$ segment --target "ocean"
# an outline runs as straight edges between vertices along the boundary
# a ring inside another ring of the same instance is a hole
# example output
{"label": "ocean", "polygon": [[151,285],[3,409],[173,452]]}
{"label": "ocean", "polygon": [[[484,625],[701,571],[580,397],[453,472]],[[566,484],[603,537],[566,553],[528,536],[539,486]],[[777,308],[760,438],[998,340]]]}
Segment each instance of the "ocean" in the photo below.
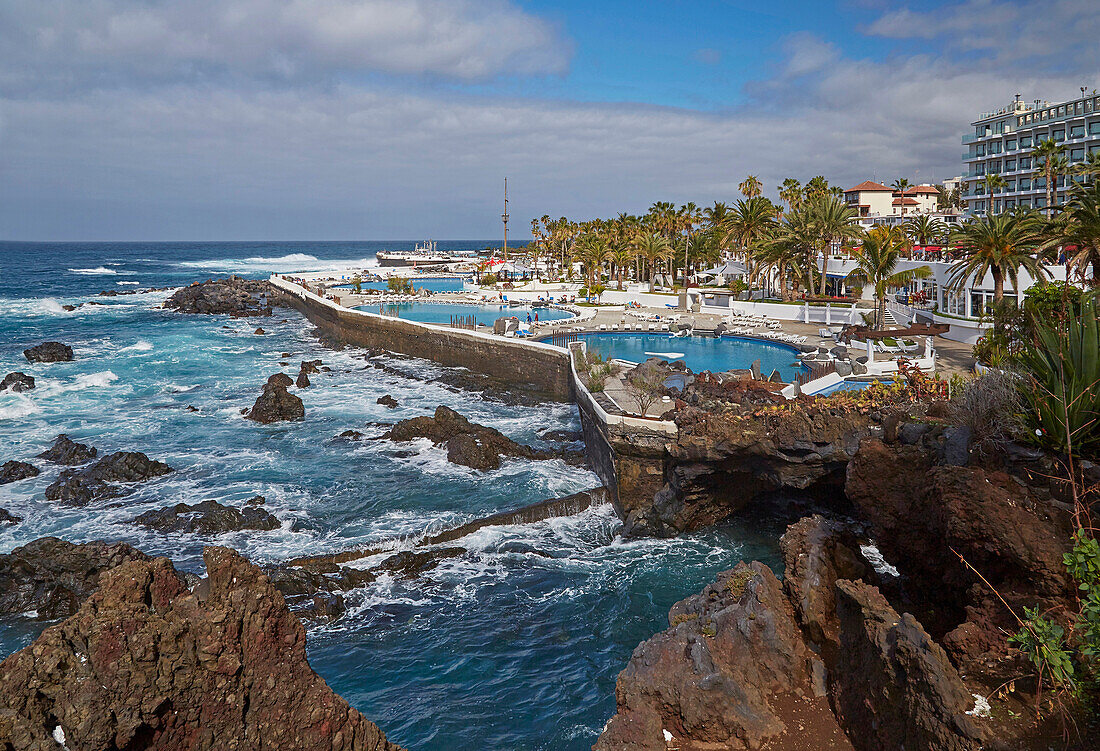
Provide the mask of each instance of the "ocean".
{"label": "ocean", "polygon": [[[374,369],[356,349],[333,351],[321,346],[300,314],[278,310],[271,319],[183,316],[160,308],[169,291],[100,298],[99,291],[171,286],[232,274],[264,279],[270,272],[371,265],[377,249],[412,249],[414,242],[256,242],[252,243],[0,243],[0,376],[16,369],[35,376],[39,387],[23,394],[0,393],[0,460],[30,460],[44,471],[36,478],[0,486],[0,505],[25,521],[0,530],[0,553],[48,534],[72,541],[125,541],[150,554],[168,556],[183,570],[200,571],[203,545],[229,545],[259,564],[419,535],[485,515],[600,485],[594,473],[558,461],[510,461],[485,475],[447,462],[445,452],[423,441],[401,446],[386,441],[336,442],[330,439],[348,428],[379,435],[386,423],[448,406],[519,441],[546,448],[543,431],[580,429],[575,406],[563,404],[513,406],[439,382],[440,366],[416,359],[387,358],[387,369]],[[781,520],[748,520],[673,540],[621,540],[611,506],[600,506],[575,516],[519,526],[489,527],[454,543],[469,551],[412,581],[383,577],[348,596],[349,612],[333,622],[308,623],[310,664],[331,686],[385,731],[391,740],[416,751],[440,751],[462,747],[501,751],[589,749],[614,709],[614,681],[638,643],[666,626],[668,608],[744,558],[777,565],[775,542],[782,528]],[[139,486],[133,494],[75,509],[45,501],[42,490],[56,478],[58,468],[34,459],[60,432],[109,452],[135,449],[170,464],[176,472]],[[237,505],[259,493],[282,524],[279,530],[212,535],[155,533],[130,522],[146,510],[210,499]],[[295,376],[299,361],[316,359],[332,368],[299,393],[307,408],[304,422],[263,426],[244,420],[238,410],[251,406],[267,376],[281,370]],[[46,624],[27,615],[0,620],[0,657],[26,646]],[[21,350],[49,339],[65,342],[76,350],[71,363],[29,364]],[[439,242],[447,250],[485,247],[479,242]],[[399,401],[394,411],[375,402],[385,393]],[[62,305],[102,301],[67,312]]]}

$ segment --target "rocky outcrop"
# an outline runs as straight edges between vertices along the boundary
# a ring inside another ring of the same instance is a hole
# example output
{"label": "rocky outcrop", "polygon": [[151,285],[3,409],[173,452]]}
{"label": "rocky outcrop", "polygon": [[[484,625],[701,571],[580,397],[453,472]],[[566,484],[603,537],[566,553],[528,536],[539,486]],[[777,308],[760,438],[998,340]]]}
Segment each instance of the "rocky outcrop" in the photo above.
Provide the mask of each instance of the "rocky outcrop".
{"label": "rocky outcrop", "polygon": [[10,460],[0,465],[0,485],[2,485],[37,476],[41,472],[34,466],[26,462]]}
{"label": "rocky outcrop", "polygon": [[464,548],[458,547],[450,547],[421,551],[402,551],[384,560],[374,571],[389,573],[408,579],[416,578],[435,568],[446,559],[453,558],[463,555],[468,551]]}
{"label": "rocky outcrop", "polygon": [[[837,492],[843,485],[845,467],[857,450],[861,440],[880,430],[870,416],[857,412],[817,408],[743,415],[710,413],[685,406],[677,412],[678,436],[664,446],[664,485],[652,498],[636,498],[620,492],[619,505],[626,536],[672,536],[718,523],[762,494],[783,490],[820,490],[822,496],[839,497]],[[616,446],[621,455],[630,455],[630,446]]]}
{"label": "rocky outcrop", "polygon": [[164,533],[177,532],[207,534],[219,534],[244,530],[266,531],[280,528],[280,522],[276,517],[263,509],[248,505],[239,509],[223,505],[213,500],[209,500],[193,505],[181,503],[168,508],[148,511],[135,518],[133,523]]}
{"label": "rocky outcrop", "polygon": [[72,441],[65,433],[57,436],[52,446],[37,456],[42,459],[55,463],[69,466],[86,464],[94,459],[98,452],[96,448],[89,445]]}
{"label": "rocky outcrop", "polygon": [[974,708],[974,700],[941,647],[935,643],[911,614],[898,615],[876,588],[860,582],[843,580],[836,582],[836,606],[841,646],[830,666],[831,692],[838,717],[858,751],[879,751],[886,748],[925,749],[940,751],[977,751],[986,733],[980,721],[966,714]]}
{"label": "rocky outcrop", "polygon": [[288,392],[288,387],[293,383],[289,376],[279,373],[270,377],[264,386],[262,392],[246,416],[248,419],[265,424],[281,421],[300,420],[304,419],[305,414],[304,405],[300,398]]}
{"label": "rocky outcrop", "polygon": [[17,393],[35,389],[35,379],[31,376],[25,374],[21,372],[10,372],[0,382],[0,392],[7,390]]}
{"label": "rocky outcrop", "polygon": [[188,314],[228,314],[237,317],[270,316],[274,305],[281,304],[284,294],[265,280],[249,280],[234,276],[225,279],[197,282],[179,289],[165,301],[164,307]]}
{"label": "rocky outcrop", "polygon": [[552,456],[513,441],[495,429],[473,423],[454,410],[441,405],[436,410],[433,416],[422,416],[400,421],[384,437],[397,442],[409,441],[418,438],[427,438],[437,445],[446,447],[449,461],[483,471],[500,468],[502,456],[531,459],[544,459]]}
{"label": "rocky outcrop", "polygon": [[66,505],[83,506],[94,500],[115,497],[126,494],[131,488],[127,487],[174,471],[167,464],[151,459],[141,452],[115,452],[84,468],[63,470],[55,482],[46,488],[45,497],[49,500],[59,501]]}
{"label": "rocky outcrop", "polygon": [[397,751],[380,730],[338,696],[308,667],[305,631],[265,575],[238,554],[225,548],[207,548],[204,554],[208,578],[191,592],[167,559],[128,562],[102,575],[99,588],[71,618],[46,630],[33,645],[0,662],[0,744],[22,749],[56,749],[62,734],[69,749],[217,749],[236,748],[353,751]]}
{"label": "rocky outcrop", "polygon": [[71,361],[75,358],[71,347],[59,342],[47,342],[25,349],[23,353],[28,362],[38,362],[47,363],[67,361]]}
{"label": "rocky outcrop", "polygon": [[16,516],[12,514],[6,509],[0,507],[0,526],[4,526],[15,525],[22,521],[22,517]]}
{"label": "rocky outcrop", "polygon": [[[86,598],[98,587],[100,576],[105,572],[127,561],[149,561],[145,554],[124,543],[95,542],[75,544],[51,537],[45,537],[16,548],[10,554],[0,555],[0,615],[33,613],[35,618],[42,620],[54,620],[72,615]],[[0,728],[4,721],[0,714]]]}
{"label": "rocky outcrop", "polygon": [[320,372],[321,360],[316,360],[312,361],[301,361],[300,368],[295,384],[299,388],[304,388],[309,387],[311,383],[308,377],[311,374],[316,374]]}
{"label": "rocky outcrop", "polygon": [[399,405],[396,399],[391,395],[387,394],[378,398],[376,402],[377,404],[385,406],[391,409],[397,408]]}
{"label": "rocky outcrop", "polygon": [[799,738],[806,748],[851,748],[830,714],[820,662],[804,643],[792,609],[779,582],[768,567],[756,562],[721,573],[702,593],[675,604],[669,614],[671,628],[642,643],[633,654],[616,687],[617,714],[611,719],[594,747],[595,751],[664,751],[669,748],[758,748],[765,743],[780,749]]}

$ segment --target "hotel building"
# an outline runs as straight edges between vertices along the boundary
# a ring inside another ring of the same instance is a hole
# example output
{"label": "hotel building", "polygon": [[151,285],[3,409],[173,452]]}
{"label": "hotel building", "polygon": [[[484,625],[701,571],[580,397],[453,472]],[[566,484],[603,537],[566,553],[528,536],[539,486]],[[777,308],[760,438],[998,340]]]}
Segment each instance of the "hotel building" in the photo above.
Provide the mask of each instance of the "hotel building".
{"label": "hotel building", "polygon": [[[1090,95],[1058,104],[1016,101],[998,111],[984,114],[972,123],[972,131],[963,136],[962,143],[968,150],[962,155],[965,166],[963,200],[969,214],[997,213],[1017,207],[1046,208],[1046,190],[1044,177],[1037,175],[1032,152],[1039,141],[1050,139],[1064,146],[1064,154],[1070,166],[1083,161],[1089,153],[1100,151],[1100,96],[1094,91]],[[989,173],[1000,175],[1007,185],[988,194],[984,180]],[[1057,181],[1057,192],[1061,194],[1073,176],[1061,175]]]}

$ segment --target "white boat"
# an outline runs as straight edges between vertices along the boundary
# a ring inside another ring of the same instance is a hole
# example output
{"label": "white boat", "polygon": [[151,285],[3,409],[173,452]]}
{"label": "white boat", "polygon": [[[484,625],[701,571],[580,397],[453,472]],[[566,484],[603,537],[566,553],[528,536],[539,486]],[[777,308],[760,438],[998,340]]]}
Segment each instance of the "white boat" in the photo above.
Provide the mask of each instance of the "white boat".
{"label": "white boat", "polygon": [[375,255],[381,267],[406,267],[442,265],[472,261],[478,258],[476,251],[439,251],[435,241],[429,241],[425,243],[418,243],[413,251],[380,251]]}

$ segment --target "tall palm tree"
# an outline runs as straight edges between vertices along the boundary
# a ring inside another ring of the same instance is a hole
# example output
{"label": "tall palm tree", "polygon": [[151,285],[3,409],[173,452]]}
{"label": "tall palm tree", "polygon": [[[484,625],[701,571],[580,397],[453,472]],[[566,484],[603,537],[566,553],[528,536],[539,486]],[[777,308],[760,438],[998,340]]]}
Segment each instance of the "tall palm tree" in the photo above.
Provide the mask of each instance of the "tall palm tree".
{"label": "tall palm tree", "polygon": [[794,178],[786,178],[781,185],[779,192],[779,198],[787,203],[789,212],[795,210],[803,197],[803,189],[800,182]]}
{"label": "tall palm tree", "polygon": [[1100,175],[1100,150],[1090,151],[1084,160],[1074,165],[1071,171],[1075,174],[1082,177],[1086,181],[1095,181]]}
{"label": "tall palm tree", "polygon": [[583,236],[577,244],[577,253],[578,259],[585,268],[587,285],[590,296],[592,290],[599,278],[602,266],[610,256],[611,250],[605,238],[593,232],[589,232]]}
{"label": "tall palm tree", "polygon": [[1022,268],[1035,280],[1046,279],[1047,273],[1036,253],[1042,242],[1041,224],[1032,213],[1005,213],[975,218],[952,233],[951,240],[965,256],[951,267],[946,285],[951,289],[961,289],[971,277],[978,285],[988,272],[994,280],[994,302],[999,303],[1004,298],[1004,283],[1007,278],[1016,290],[1018,274]]}
{"label": "tall palm tree", "polygon": [[1068,270],[1075,272],[1084,281],[1087,277],[1087,272],[1091,266],[1091,278],[1087,281],[1094,287],[1100,287],[1100,181],[1095,180],[1088,184],[1074,186],[1062,213],[1048,223],[1045,232],[1047,238],[1046,247],[1062,247],[1066,252]]}
{"label": "tall palm tree", "polygon": [[623,280],[624,272],[629,265],[634,261],[635,255],[635,251],[631,244],[626,243],[615,246],[610,252],[610,260],[614,267],[618,290],[623,290]]}
{"label": "tall palm tree", "polygon": [[859,239],[863,233],[858,224],[858,216],[857,211],[840,198],[833,195],[826,195],[811,201],[812,221],[819,239],[823,257],[823,264],[821,273],[820,294],[824,296],[826,289],[829,255],[834,244],[849,239]]}
{"label": "tall palm tree", "polygon": [[926,214],[922,214],[909,219],[903,226],[905,232],[914,243],[924,246],[931,244],[932,240],[942,237],[946,230],[946,225],[940,220]]}
{"label": "tall palm tree", "polygon": [[1058,175],[1057,171],[1063,164],[1063,147],[1052,139],[1046,139],[1038,142],[1031,153],[1034,165],[1034,175],[1044,177],[1046,192],[1046,213],[1048,217],[1053,213],[1055,190],[1055,183]]}
{"label": "tall palm tree", "polygon": [[[758,196],[745,200],[739,200],[734,206],[723,230],[724,239],[728,242],[733,241],[739,248],[741,254],[748,262],[751,249],[770,232],[775,225],[775,215],[774,206],[765,198]],[[750,264],[750,279],[756,276]]]}
{"label": "tall palm tree", "polygon": [[906,192],[911,186],[910,181],[906,178],[898,178],[890,185],[898,195],[901,202],[901,209],[900,213],[904,214],[905,210],[904,201],[906,197]]}
{"label": "tall palm tree", "polygon": [[668,239],[657,232],[641,233],[633,242],[637,253],[648,262],[649,270],[649,291],[654,292],[657,264],[671,255],[672,247]]}
{"label": "tall palm tree", "polygon": [[860,247],[853,249],[852,253],[857,265],[845,278],[862,286],[869,284],[873,286],[875,301],[875,328],[879,329],[883,325],[885,313],[885,302],[887,291],[905,286],[913,280],[930,277],[932,273],[928,265],[904,270],[895,270],[902,257],[903,247],[898,241],[896,234],[884,231],[879,227],[870,231],[864,239]]}
{"label": "tall palm tree", "polygon": [[993,213],[994,206],[993,199],[996,190],[1005,188],[1008,184],[1003,177],[995,173],[987,173],[983,178],[983,182],[986,192],[989,197],[989,209],[987,213]]}
{"label": "tall palm tree", "polygon": [[827,180],[824,176],[819,175],[810,179],[805,186],[803,196],[804,200],[823,196],[829,193],[830,187]]}
{"label": "tall palm tree", "polygon": [[748,200],[759,196],[762,192],[762,185],[759,179],[755,175],[750,175],[738,186],[740,191]]}

